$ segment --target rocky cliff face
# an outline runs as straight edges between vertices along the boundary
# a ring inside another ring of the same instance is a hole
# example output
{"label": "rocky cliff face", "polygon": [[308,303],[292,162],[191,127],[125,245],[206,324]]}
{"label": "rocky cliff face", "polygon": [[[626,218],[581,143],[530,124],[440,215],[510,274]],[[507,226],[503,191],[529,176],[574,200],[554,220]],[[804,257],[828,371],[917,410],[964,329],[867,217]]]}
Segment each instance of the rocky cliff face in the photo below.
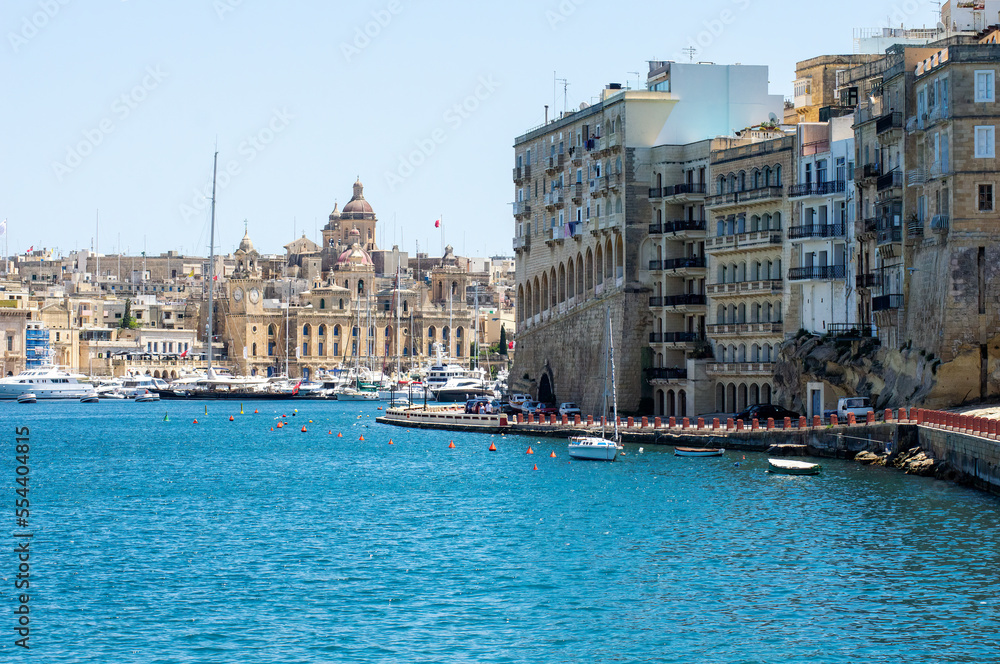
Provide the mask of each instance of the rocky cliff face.
{"label": "rocky cliff face", "polygon": [[979,399],[981,376],[979,355],[971,350],[946,363],[935,357],[908,345],[900,349],[878,347],[871,341],[846,341],[808,335],[803,335],[788,341],[780,348],[776,370],[775,387],[779,402],[799,412],[806,412],[807,382],[821,382],[825,384],[827,402],[843,396],[869,396],[876,409],[916,406],[931,408],[949,407]]}

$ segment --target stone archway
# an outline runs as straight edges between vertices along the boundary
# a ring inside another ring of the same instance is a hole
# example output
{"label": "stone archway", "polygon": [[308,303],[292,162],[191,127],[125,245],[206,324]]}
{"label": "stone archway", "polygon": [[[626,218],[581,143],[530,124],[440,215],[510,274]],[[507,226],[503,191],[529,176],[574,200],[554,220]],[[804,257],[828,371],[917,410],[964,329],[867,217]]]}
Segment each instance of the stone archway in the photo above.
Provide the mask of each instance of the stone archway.
{"label": "stone archway", "polygon": [[555,395],[551,379],[548,371],[543,373],[539,383],[538,394],[538,401],[545,403],[550,403],[555,401]]}

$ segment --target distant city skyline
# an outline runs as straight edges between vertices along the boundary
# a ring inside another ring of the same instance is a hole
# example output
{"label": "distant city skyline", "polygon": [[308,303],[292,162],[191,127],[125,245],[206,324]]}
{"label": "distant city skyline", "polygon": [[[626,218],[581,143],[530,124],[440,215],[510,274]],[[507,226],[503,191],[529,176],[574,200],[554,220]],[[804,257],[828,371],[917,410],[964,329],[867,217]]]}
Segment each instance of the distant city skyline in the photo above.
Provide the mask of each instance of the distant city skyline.
{"label": "distant city skyline", "polygon": [[867,3],[851,0],[820,14],[813,5],[760,8],[750,0],[715,0],[685,7],[682,16],[675,5],[574,0],[539,3],[518,0],[498,6],[440,2],[431,7],[395,0],[345,7],[315,1],[277,7],[237,0],[179,1],[164,6],[137,0],[91,7],[65,0],[14,0],[1,9],[4,40],[0,50],[8,97],[0,112],[5,130],[0,165],[0,219],[8,219],[6,242],[10,253],[46,247],[65,253],[93,246],[100,209],[100,253],[179,250],[192,255],[207,255],[212,155],[218,143],[220,169],[215,250],[230,253],[243,237],[244,219],[259,251],[272,254],[303,233],[315,241],[336,201],[343,207],[358,176],[379,219],[378,245],[438,254],[446,243],[465,256],[512,255],[513,139],[554,114],[593,100],[610,81],[642,88],[648,60],[687,60],[769,65],[771,93],[791,95],[795,62],[817,55],[852,52],[852,28],[935,25],[934,2]]}

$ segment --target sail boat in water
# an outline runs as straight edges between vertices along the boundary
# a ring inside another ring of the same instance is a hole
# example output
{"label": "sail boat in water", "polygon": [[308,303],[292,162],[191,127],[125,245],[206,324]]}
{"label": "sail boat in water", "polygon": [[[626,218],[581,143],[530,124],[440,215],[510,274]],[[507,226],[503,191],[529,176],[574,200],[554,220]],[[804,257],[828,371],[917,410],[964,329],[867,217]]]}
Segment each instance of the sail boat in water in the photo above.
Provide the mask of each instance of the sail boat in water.
{"label": "sail boat in water", "polygon": [[[571,457],[579,459],[607,461],[615,461],[619,450],[623,449],[620,443],[618,424],[617,393],[615,375],[613,332],[611,310],[609,306],[607,315],[608,333],[608,340],[605,356],[604,389],[603,397],[604,409],[602,420],[601,437],[591,436],[570,437],[568,447],[568,452]],[[605,432],[605,425],[607,418],[607,385],[609,364],[610,365],[613,409],[612,417],[614,425],[614,436],[612,440],[607,440]]]}

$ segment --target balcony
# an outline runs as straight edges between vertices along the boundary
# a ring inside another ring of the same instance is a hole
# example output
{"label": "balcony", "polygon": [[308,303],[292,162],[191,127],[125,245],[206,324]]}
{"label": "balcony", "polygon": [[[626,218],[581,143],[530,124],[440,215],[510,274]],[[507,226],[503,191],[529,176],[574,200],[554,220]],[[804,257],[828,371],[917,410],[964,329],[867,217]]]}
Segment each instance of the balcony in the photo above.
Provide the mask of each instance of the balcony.
{"label": "balcony", "polygon": [[789,188],[789,197],[824,196],[846,192],[846,181],[829,181],[823,182],[796,184]]}
{"label": "balcony", "polygon": [[544,198],[544,204],[547,209],[554,209],[563,207],[564,203],[563,192],[558,189],[546,194]]}
{"label": "balcony", "polygon": [[685,294],[687,295],[669,296],[664,297],[656,296],[650,298],[650,307],[659,308],[659,307],[670,308],[674,308],[692,306],[705,306],[708,300],[704,294]]}
{"label": "balcony", "polygon": [[514,216],[520,218],[531,214],[531,208],[530,204],[526,201],[516,201],[513,205],[513,212]]}
{"label": "balcony", "polygon": [[706,228],[706,220],[676,220],[649,225],[649,235],[683,234],[691,232],[705,232]]}
{"label": "balcony", "polygon": [[860,274],[856,276],[856,287],[859,289],[871,289],[877,287],[879,284],[879,280],[878,275],[871,273],[866,273],[864,274]]}
{"label": "balcony", "polygon": [[530,236],[526,235],[527,236],[517,237],[513,238],[513,249],[517,252],[526,251],[530,249]]}
{"label": "balcony", "polygon": [[650,344],[690,345],[704,341],[704,337],[698,333],[676,332],[670,333],[650,333]]}
{"label": "balcony", "polygon": [[933,232],[940,233],[945,233],[948,231],[950,218],[949,215],[942,215],[934,215],[931,220],[930,227]]}
{"label": "balcony", "polygon": [[881,174],[881,169],[879,163],[870,163],[856,168],[854,178],[856,182],[861,183],[878,178]]}
{"label": "balcony", "polygon": [[706,266],[706,260],[705,256],[694,256],[689,257],[659,261],[650,261],[650,270],[659,271],[674,271],[692,269],[704,269]]}
{"label": "balcony", "polygon": [[780,230],[766,230],[739,234],[713,237],[706,240],[706,251],[732,251],[755,248],[764,248],[782,244],[782,235]]}
{"label": "balcony", "polygon": [[753,202],[765,202],[782,198],[784,190],[783,186],[767,186],[748,190],[710,196],[705,199],[705,203],[706,207],[716,207]]}
{"label": "balcony", "polygon": [[846,265],[828,265],[826,266],[812,266],[793,268],[789,269],[788,280],[793,281],[818,280],[822,281],[844,279],[846,276]]}
{"label": "balcony", "polygon": [[903,124],[903,114],[900,112],[892,112],[879,117],[876,121],[876,133],[880,141],[885,142],[890,142],[896,140],[902,136]]}
{"label": "balcony", "polygon": [[707,287],[707,293],[715,297],[727,297],[753,295],[769,295],[782,293],[783,289],[783,281],[780,279],[771,280],[765,279],[742,282],[709,284]]}
{"label": "balcony", "polygon": [[662,195],[666,203],[680,203],[698,200],[702,200],[706,193],[706,185],[703,183],[686,183],[663,188]]}
{"label": "balcony", "polygon": [[716,376],[720,375],[733,376],[774,376],[776,367],[775,363],[765,362],[759,362],[751,363],[741,362],[739,363],[711,363],[707,365],[706,371],[709,376]]}
{"label": "balcony", "polygon": [[607,191],[607,183],[605,177],[601,176],[590,180],[589,185],[590,194],[595,197],[602,197],[606,195]]}
{"label": "balcony", "polygon": [[645,370],[647,381],[651,381],[673,382],[686,380],[688,375],[687,370],[678,368],[649,368]]}
{"label": "balcony", "polygon": [[583,195],[583,182],[578,182],[570,185],[571,195],[573,202],[578,204],[582,201]]}
{"label": "balcony", "polygon": [[832,238],[845,236],[845,224],[841,223],[834,224],[814,225],[793,226],[788,229],[788,236],[790,240],[809,238]]}
{"label": "balcony", "polygon": [[901,294],[890,294],[872,298],[872,311],[876,312],[894,310],[902,309],[904,302],[904,296]]}
{"label": "balcony", "polygon": [[739,323],[719,324],[707,325],[707,331],[709,335],[718,337],[727,336],[735,336],[756,335],[771,336],[783,334],[784,330],[783,322],[767,322],[765,323]]}
{"label": "balcony", "polygon": [[858,239],[862,240],[874,238],[877,231],[878,219],[874,218],[869,218],[867,219],[855,221],[855,232]]}
{"label": "balcony", "polygon": [[876,187],[879,192],[891,189],[901,189],[903,186],[903,176],[902,172],[898,170],[895,170],[878,177],[876,181]]}
{"label": "balcony", "polygon": [[513,181],[517,184],[521,184],[523,180],[523,167],[513,167]]}
{"label": "balcony", "polygon": [[548,157],[546,167],[546,172],[552,175],[555,171],[563,169],[565,162],[565,156],[564,152],[559,154]]}
{"label": "balcony", "polygon": [[877,246],[902,243],[902,226],[892,226],[890,227],[880,227],[877,233]]}

